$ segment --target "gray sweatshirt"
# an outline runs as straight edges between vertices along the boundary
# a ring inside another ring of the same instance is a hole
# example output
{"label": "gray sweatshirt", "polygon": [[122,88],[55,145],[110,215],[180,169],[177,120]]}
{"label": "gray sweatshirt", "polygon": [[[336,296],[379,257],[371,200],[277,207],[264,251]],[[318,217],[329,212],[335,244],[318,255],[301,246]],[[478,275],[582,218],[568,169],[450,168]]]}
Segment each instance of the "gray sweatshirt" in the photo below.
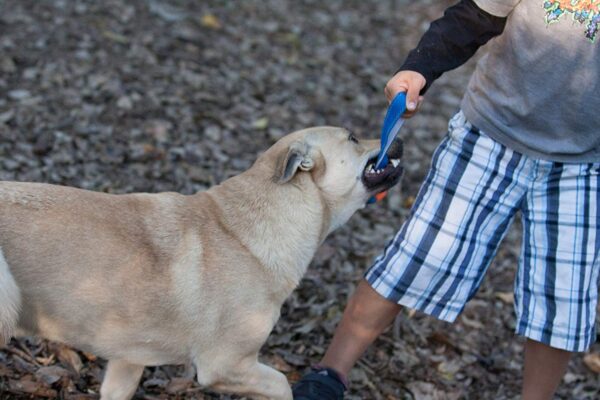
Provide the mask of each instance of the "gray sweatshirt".
{"label": "gray sweatshirt", "polygon": [[497,0],[473,0],[481,9],[495,16],[507,17],[504,31],[489,42],[488,53],[481,58],[471,79],[461,105],[467,119],[495,140],[517,151],[537,158],[561,162],[600,162],[600,42],[600,0]]}

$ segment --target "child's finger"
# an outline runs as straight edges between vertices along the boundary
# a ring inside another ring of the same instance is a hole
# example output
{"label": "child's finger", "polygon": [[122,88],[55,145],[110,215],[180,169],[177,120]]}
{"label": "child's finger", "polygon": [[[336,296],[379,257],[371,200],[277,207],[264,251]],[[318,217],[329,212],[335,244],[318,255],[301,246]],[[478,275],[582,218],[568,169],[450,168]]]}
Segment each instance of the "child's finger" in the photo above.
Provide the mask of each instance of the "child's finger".
{"label": "child's finger", "polygon": [[384,93],[388,101],[391,102],[398,93],[407,91],[408,85],[404,80],[393,79],[389,81],[384,90]]}
{"label": "child's finger", "polygon": [[410,111],[407,110],[403,115],[403,118],[407,119],[413,117],[420,109],[423,102],[424,98],[423,96],[419,96],[416,108],[414,110]]}
{"label": "child's finger", "polygon": [[408,86],[406,104],[406,108],[408,112],[411,112],[416,111],[419,100],[419,95],[421,88],[419,84],[413,83]]}

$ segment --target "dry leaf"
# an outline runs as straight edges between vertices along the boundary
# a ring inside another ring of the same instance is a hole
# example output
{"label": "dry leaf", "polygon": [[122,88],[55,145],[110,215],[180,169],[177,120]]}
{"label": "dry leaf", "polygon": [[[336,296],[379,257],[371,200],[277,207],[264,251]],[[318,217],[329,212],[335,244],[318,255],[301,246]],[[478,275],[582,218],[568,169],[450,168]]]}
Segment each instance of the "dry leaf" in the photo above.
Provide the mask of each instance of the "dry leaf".
{"label": "dry leaf", "polygon": [[82,353],[88,361],[96,361],[97,357],[97,356],[91,353],[86,352],[82,352]]}
{"label": "dry leaf", "polygon": [[65,369],[57,365],[52,366],[42,367],[37,370],[35,374],[38,379],[42,381],[48,385],[51,385],[57,382],[63,378],[69,376],[69,372]]}
{"label": "dry leaf", "polygon": [[201,25],[208,28],[213,29],[220,29],[222,26],[220,21],[215,15],[211,14],[206,14],[202,16],[201,21]]}
{"label": "dry leaf", "polygon": [[69,367],[78,374],[83,366],[81,359],[77,353],[73,350],[65,346],[61,346],[58,350],[57,355],[58,359],[65,365]]}
{"label": "dry leaf", "polygon": [[41,364],[43,366],[47,366],[52,364],[55,360],[55,354],[51,354],[47,357],[37,357],[35,358],[37,362]]}
{"label": "dry leaf", "polygon": [[466,315],[462,315],[461,318],[461,322],[468,327],[475,329],[484,329],[485,327],[481,322],[473,318],[470,318]]}
{"label": "dry leaf", "polygon": [[404,199],[403,203],[403,207],[406,208],[411,208],[415,201],[415,197],[413,196],[406,196]]}
{"label": "dry leaf", "polygon": [[456,394],[454,393],[449,393],[446,391],[437,389],[434,384],[427,382],[422,381],[410,382],[407,386],[416,400],[444,400],[457,399]]}
{"label": "dry leaf", "polygon": [[495,295],[495,297],[499,299],[503,302],[510,305],[514,304],[514,294],[511,292],[496,292]]}
{"label": "dry leaf", "polygon": [[106,30],[102,32],[102,35],[106,38],[117,43],[121,44],[125,44],[129,43],[129,39],[125,36],[118,33]]}
{"label": "dry leaf", "polygon": [[594,372],[600,374],[600,354],[596,353],[589,353],[591,354],[587,354],[583,357],[583,361],[586,366],[587,367]]}
{"label": "dry leaf", "polygon": [[182,378],[176,377],[178,378],[172,378],[167,385],[165,390],[169,393],[172,394],[176,394],[183,391],[187,389],[193,385],[193,380],[191,380],[186,378]]}
{"label": "dry leaf", "polygon": [[455,360],[448,361],[444,361],[437,366],[438,371],[445,379],[450,380],[454,379],[454,375],[460,370],[462,366],[460,362]]}
{"label": "dry leaf", "polygon": [[287,363],[282,357],[276,354],[267,358],[267,361],[269,365],[270,365],[279,371],[285,373],[290,372],[294,370],[294,368]]}
{"label": "dry leaf", "polygon": [[57,392],[54,390],[49,388],[42,382],[34,381],[31,376],[28,375],[18,380],[9,380],[8,385],[12,392],[21,393],[25,393],[33,395],[38,397],[53,398],[57,398]]}
{"label": "dry leaf", "polygon": [[260,130],[263,130],[267,128],[269,124],[269,119],[265,117],[261,117],[263,118],[256,119],[252,124],[253,128]]}

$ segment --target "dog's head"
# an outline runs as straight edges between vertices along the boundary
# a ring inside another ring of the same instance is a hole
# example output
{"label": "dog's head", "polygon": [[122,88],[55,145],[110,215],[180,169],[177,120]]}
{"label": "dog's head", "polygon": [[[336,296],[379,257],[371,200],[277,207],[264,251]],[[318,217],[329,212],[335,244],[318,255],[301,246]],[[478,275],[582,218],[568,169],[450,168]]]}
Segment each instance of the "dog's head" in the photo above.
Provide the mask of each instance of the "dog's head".
{"label": "dog's head", "polygon": [[320,196],[326,203],[331,215],[331,231],[347,221],[354,212],[364,206],[370,197],[377,193],[387,190],[399,181],[403,171],[401,162],[402,152],[402,143],[398,140],[388,152],[389,164],[384,168],[376,171],[373,167],[380,149],[380,140],[360,140],[345,129],[332,127],[315,127],[295,132],[281,139],[273,148],[277,155],[276,171],[274,179],[278,185],[312,185],[318,189]]}

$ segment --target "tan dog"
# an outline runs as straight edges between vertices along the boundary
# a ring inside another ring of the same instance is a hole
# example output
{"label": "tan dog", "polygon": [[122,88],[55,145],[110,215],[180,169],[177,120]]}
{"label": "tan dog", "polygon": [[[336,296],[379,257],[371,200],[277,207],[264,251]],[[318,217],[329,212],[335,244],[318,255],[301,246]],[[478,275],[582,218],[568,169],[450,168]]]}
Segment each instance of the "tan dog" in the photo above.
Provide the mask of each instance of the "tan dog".
{"label": "tan dog", "polygon": [[282,303],[298,284],[319,245],[330,232],[342,224],[374,194],[398,182],[403,168],[399,165],[400,147],[388,152],[393,161],[381,172],[366,166],[378,154],[379,140],[359,141],[341,128],[320,127],[294,132],[275,144],[247,171],[207,191],[190,196],[173,193],[113,195],[45,184],[0,182],[0,340],[6,341],[17,328],[91,352],[109,360],[101,391],[102,400],[128,399],[134,394],[145,366],[194,362],[199,383],[214,390],[250,396],[257,399],[293,399],[286,376],[258,362],[258,353],[278,318]]}

